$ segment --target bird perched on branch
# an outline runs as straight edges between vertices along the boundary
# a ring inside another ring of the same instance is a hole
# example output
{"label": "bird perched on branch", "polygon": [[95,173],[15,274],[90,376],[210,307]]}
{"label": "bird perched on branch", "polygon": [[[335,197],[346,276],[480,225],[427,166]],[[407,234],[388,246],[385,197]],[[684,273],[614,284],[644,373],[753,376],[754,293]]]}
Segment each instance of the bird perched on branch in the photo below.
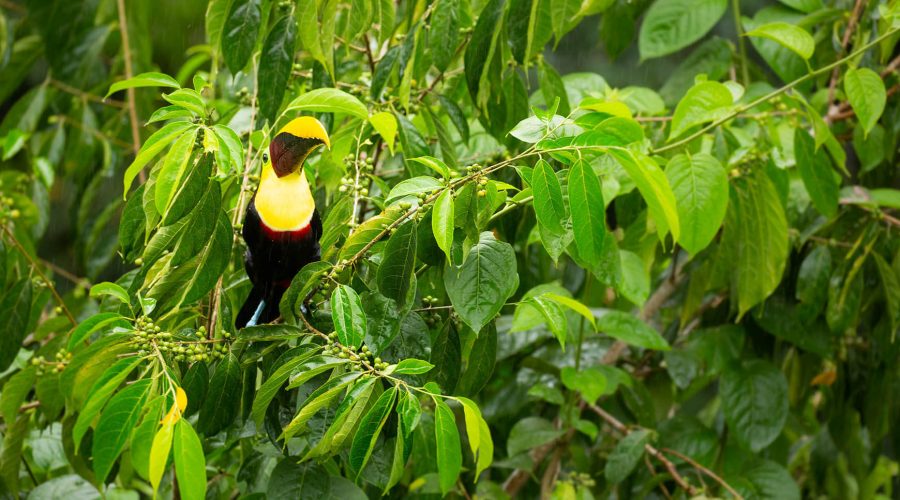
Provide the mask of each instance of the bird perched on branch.
{"label": "bird perched on branch", "polygon": [[242,233],[247,249],[245,256],[245,268],[253,286],[235,321],[236,328],[271,322],[279,316],[279,302],[296,274],[304,265],[320,259],[319,239],[322,233],[322,224],[303,167],[305,160],[318,146],[330,147],[329,137],[321,123],[313,117],[300,117],[291,121],[276,134],[263,157],[263,165],[258,188],[247,208]]}

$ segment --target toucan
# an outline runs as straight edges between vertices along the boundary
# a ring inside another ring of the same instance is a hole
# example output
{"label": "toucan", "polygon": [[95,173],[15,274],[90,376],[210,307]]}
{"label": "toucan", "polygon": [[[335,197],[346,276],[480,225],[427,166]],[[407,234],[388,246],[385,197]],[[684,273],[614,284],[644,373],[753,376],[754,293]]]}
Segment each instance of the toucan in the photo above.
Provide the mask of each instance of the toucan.
{"label": "toucan", "polygon": [[272,322],[279,317],[279,303],[295,275],[307,264],[320,259],[319,239],[322,233],[322,225],[303,166],[308,156],[317,148],[323,145],[330,149],[330,141],[324,126],[316,118],[306,116],[293,119],[275,135],[263,156],[263,164],[258,188],[246,209],[242,235],[247,247],[244,260],[246,272],[253,286],[235,321],[237,328]]}

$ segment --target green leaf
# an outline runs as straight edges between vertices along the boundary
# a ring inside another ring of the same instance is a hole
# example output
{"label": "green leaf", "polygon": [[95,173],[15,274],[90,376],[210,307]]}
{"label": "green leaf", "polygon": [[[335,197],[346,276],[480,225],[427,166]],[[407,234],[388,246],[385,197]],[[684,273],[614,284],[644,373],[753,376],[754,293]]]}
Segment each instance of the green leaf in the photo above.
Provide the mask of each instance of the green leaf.
{"label": "green leaf", "polygon": [[579,257],[586,263],[587,267],[594,275],[599,277],[608,275],[610,249],[615,249],[615,241],[607,230],[605,220],[605,207],[600,180],[587,162],[577,161],[570,169],[568,177],[568,192],[575,244],[577,248]]}
{"label": "green leaf", "polygon": [[367,330],[366,316],[362,308],[361,301],[355,290],[346,285],[338,285],[331,297],[331,313],[338,339],[343,345],[355,348],[360,346]]}
{"label": "green leaf", "polygon": [[595,319],[589,308],[580,302],[574,299],[554,293],[545,293],[543,296],[568,308],[585,318],[594,327],[596,326]]}
{"label": "green leaf", "polygon": [[772,40],[799,55],[804,59],[809,60],[812,56],[815,49],[815,40],[807,31],[800,27],[783,22],[775,22],[759,26],[744,34],[747,36],[765,38]]}
{"label": "green leaf", "polygon": [[[428,167],[446,179],[449,179],[451,174],[450,169],[445,162],[437,158],[429,156],[421,156],[423,157],[409,158],[408,161],[412,161]],[[433,184],[434,179],[429,177],[423,177],[419,179],[431,179],[431,184]],[[438,180],[438,184],[434,186],[435,188],[443,185]],[[402,181],[398,186],[402,184],[407,181]]]}
{"label": "green leaf", "polygon": [[435,432],[437,465],[441,494],[446,495],[454,486],[462,467],[462,459],[460,439],[453,412],[442,400],[435,398]]}
{"label": "green leaf", "polygon": [[385,210],[383,213],[368,219],[362,223],[352,232],[343,245],[339,254],[339,259],[350,259],[364,248],[371,243],[372,240],[380,235],[386,226],[390,225],[402,215],[403,211],[396,207]]}
{"label": "green leaf", "polygon": [[207,479],[206,474],[206,460],[200,439],[189,423],[185,419],[181,419],[175,424],[174,435],[174,461],[180,496],[183,500],[203,500],[206,496]]}
{"label": "green leaf", "polygon": [[76,452],[79,448],[83,437],[103,408],[109,402],[110,397],[141,361],[138,357],[128,357],[118,361],[104,372],[93,385],[72,429],[72,436]]}
{"label": "green leaf", "polygon": [[383,139],[389,150],[392,155],[394,154],[394,145],[398,130],[398,123],[396,118],[392,113],[385,111],[381,111],[368,117],[369,122]]}
{"label": "green leaf", "polygon": [[848,69],[844,77],[844,88],[848,99],[867,136],[878,121],[884,110],[886,102],[886,94],[884,83],[879,75],[870,69],[866,68],[859,68],[855,69]]}
{"label": "green leaf", "polygon": [[728,252],[733,284],[737,291],[739,315],[743,314],[770,295],[779,284],[787,260],[789,249],[787,219],[776,188],[763,170],[757,168],[752,175],[738,178],[732,186],[729,207],[723,234],[724,250]]}
{"label": "green leaf", "polygon": [[150,455],[149,470],[149,478],[154,494],[158,491],[160,482],[166,470],[173,440],[175,424],[170,422],[164,424],[157,432],[153,439]]}
{"label": "green leaf", "polygon": [[267,37],[260,54],[258,74],[257,78],[259,87],[266,90],[259,93],[259,112],[273,124],[290,80],[296,43],[297,23],[293,16],[287,15],[280,18],[272,28]]}
{"label": "green leaf", "polygon": [[892,332],[896,332],[900,324],[900,276],[887,262],[879,253],[873,252],[872,254],[876,262],[881,281],[886,303],[886,311]]}
{"label": "green leaf", "polygon": [[206,10],[205,23],[206,39],[216,56],[219,52],[219,48],[221,44],[222,32],[228,15],[231,2],[230,0],[210,0]]}
{"label": "green leaf", "polygon": [[644,454],[644,447],[648,443],[650,436],[650,431],[644,429],[640,429],[628,433],[616,446],[616,447],[610,455],[605,466],[605,476],[608,482],[613,484],[622,482],[628,477],[638,464],[641,458]]}
{"label": "green leaf", "polygon": [[228,427],[238,415],[241,401],[242,382],[240,362],[234,354],[230,353],[219,362],[211,379],[207,395],[203,405],[200,410],[198,425],[202,433],[208,436],[214,435]]}
{"label": "green leaf", "polygon": [[230,9],[224,25],[221,39],[223,56],[230,73],[235,74],[244,68],[249,60],[254,49],[259,35],[262,14],[259,0],[232,0]]}
{"label": "green leaf", "polygon": [[199,93],[192,89],[180,89],[168,94],[163,94],[163,99],[172,104],[188,110],[199,117],[205,117],[207,113],[205,103]]}
{"label": "green leaf", "polygon": [[795,295],[798,300],[811,308],[816,313],[820,312],[827,300],[832,262],[831,254],[828,246],[822,245],[814,248],[803,260],[800,266],[798,274]]}
{"label": "green leaf", "polygon": [[646,265],[642,257],[633,252],[622,249],[619,253],[622,274],[620,282],[617,285],[617,290],[627,299],[635,305],[642,306],[646,301],[649,296],[651,287],[650,278]]}
{"label": "green leaf", "polygon": [[477,332],[500,311],[506,301],[518,288],[519,280],[516,265],[515,253],[511,245],[496,240],[491,232],[482,232],[479,241],[471,250],[461,266],[446,265],[444,273],[444,282],[447,293],[456,311],[467,325]]}
{"label": "green leaf", "polygon": [[[556,112],[564,116],[568,116],[571,110],[567,91],[564,82],[555,68],[544,60],[539,60],[538,73],[538,77],[543,97],[548,106],[555,101],[559,97],[559,104]],[[562,0],[566,2],[571,0]]]}
{"label": "green leaf", "polygon": [[444,252],[447,258],[447,262],[452,262],[451,251],[453,245],[453,241],[455,214],[453,192],[449,189],[445,189],[435,201],[432,213],[432,230],[437,244]]}
{"label": "green leaf", "polygon": [[[409,196],[413,196],[425,193],[430,193],[443,187],[443,183],[439,180],[433,177],[427,176],[416,176],[402,181],[393,187],[384,201],[389,205],[396,203]],[[417,158],[411,161],[416,161],[423,164],[431,163],[421,158]]]}
{"label": "green leaf", "polygon": [[463,406],[466,429],[468,440],[474,456],[476,465],[476,481],[482,472],[490,466],[493,460],[493,450],[494,448],[490,430],[477,405],[469,399],[464,397],[458,397],[457,399]]}
{"label": "green leaf", "polygon": [[392,374],[419,374],[426,373],[431,370],[434,366],[429,362],[413,358],[408,358],[402,360],[396,364]]}
{"label": "green leaf", "polygon": [[690,87],[694,85],[696,75],[701,74],[707,75],[707,81],[719,81],[726,75],[732,66],[733,48],[731,42],[718,37],[712,37],[694,49],[670,74],[660,90],[660,94],[668,105],[674,106]]}
{"label": "green leaf", "polygon": [[669,346],[665,339],[654,329],[636,317],[626,312],[614,310],[605,310],[602,315],[597,318],[596,324],[599,331],[633,346],[656,350],[670,350]]}
{"label": "green leaf", "polygon": [[358,478],[369,459],[382,428],[396,400],[398,389],[394,386],[382,393],[382,394],[369,411],[362,419],[352,443],[349,456],[349,462],[351,470],[355,471]]}
{"label": "green leaf", "polygon": [[124,186],[123,197],[126,197],[133,181],[146,164],[149,162],[167,146],[178,138],[190,129],[198,128],[193,123],[185,121],[176,121],[168,124],[153,134],[142,146],[139,152],[133,161],[126,170],[124,176]]}
{"label": "green leaf", "polygon": [[179,83],[173,78],[165,74],[154,72],[146,72],[135,76],[129,79],[113,83],[105,97],[107,98],[114,93],[128,88],[151,87],[163,87],[180,88]]}
{"label": "green leaf", "polygon": [[309,394],[300,410],[292,420],[284,427],[281,438],[286,442],[299,433],[305,430],[307,422],[317,413],[324,408],[328,407],[338,396],[345,392],[350,385],[360,377],[361,373],[357,372],[351,372],[334,376],[311,393]]}
{"label": "green leaf", "polygon": [[290,102],[284,112],[285,115],[298,111],[307,111],[327,113],[341,113],[364,119],[368,119],[368,112],[366,106],[357,98],[352,95],[340,90],[332,88],[320,88],[312,90],[300,95]]}
{"label": "green leaf", "polygon": [[647,11],[639,35],[639,48],[641,61],[673,53],[693,43],[701,38],[714,27],[727,9],[727,0],[656,0]]}
{"label": "green leaf", "polygon": [[267,409],[272,399],[276,396],[290,376],[314,356],[319,352],[316,350],[311,350],[286,361],[281,365],[277,367],[267,379],[262,383],[257,391],[251,407],[251,417],[257,426],[261,426]]}
{"label": "green leaf", "polygon": [[2,392],[0,392],[0,413],[6,422],[15,422],[19,409],[26,397],[34,388],[36,379],[36,367],[27,367],[14,374],[4,383]]}
{"label": "green leaf", "polygon": [[507,442],[507,453],[511,457],[527,451],[547,443],[556,439],[564,434],[564,430],[555,428],[551,422],[545,419],[538,417],[526,417],[515,424],[511,430]]}
{"label": "green leaf", "polygon": [[437,3],[430,20],[429,41],[429,47],[432,58],[432,63],[439,72],[444,72],[450,64],[457,48],[459,36],[459,0],[444,0]]}
{"label": "green leaf", "polygon": [[681,225],[681,234],[678,243],[692,254],[696,254],[708,246],[717,233],[725,217],[728,203],[728,179],[724,168],[714,156],[703,153],[692,155],[679,155],[672,158],[667,165],[665,172],[676,200],[679,221]]}
{"label": "green leaf", "polygon": [[502,31],[504,6],[506,0],[490,0],[481,11],[464,55],[464,63],[466,82],[468,90],[473,102],[477,108],[482,109],[486,106],[489,94],[489,88],[491,84],[491,62],[495,59],[499,35]]}
{"label": "green leaf", "polygon": [[[474,396],[490,381],[497,359],[498,342],[496,325],[494,321],[484,326],[468,349],[467,355],[464,361],[464,370],[453,388],[454,393],[462,395]],[[445,388],[450,391],[450,387]]]}
{"label": "green leaf", "polygon": [[578,13],[582,4],[582,0],[555,0],[550,3],[550,14],[553,31],[557,45],[561,38],[575,27],[580,19]]}
{"label": "green leaf", "polygon": [[533,204],[540,234],[542,244],[555,263],[572,241],[573,237],[572,231],[566,229],[567,216],[561,186],[557,175],[546,161],[540,159],[535,165],[530,182],[534,198]]}
{"label": "green leaf", "polygon": [[719,118],[729,111],[733,102],[733,96],[727,87],[719,82],[705,81],[696,84],[688,90],[686,94],[678,104],[674,112],[668,140],[671,141],[683,135],[694,127]]}
{"label": "green leaf", "polygon": [[123,450],[131,433],[135,427],[146,402],[152,381],[148,379],[143,379],[123,389],[112,397],[101,415],[94,433],[92,454],[93,460],[93,468],[98,481],[102,483],[106,481],[107,477],[119,455]]}
{"label": "green leaf", "polygon": [[195,128],[184,134],[175,142],[163,161],[162,166],[156,179],[154,200],[158,212],[164,219],[178,192],[182,187],[189,174],[189,167],[193,166],[191,161],[193,149],[198,129]]}
{"label": "green leaf", "polygon": [[377,278],[378,288],[382,295],[396,301],[401,310],[406,304],[414,278],[416,255],[417,240],[416,221],[410,221],[399,226],[386,243],[381,264],[378,269]]}
{"label": "green leaf", "polygon": [[580,393],[585,402],[592,404],[596,403],[597,399],[605,393],[607,384],[606,378],[602,372],[593,368],[586,368],[579,371],[571,367],[564,367],[561,372],[561,378],[563,383],[568,389],[576,391]]}
{"label": "green leaf", "polygon": [[750,447],[754,453],[760,452],[779,436],[788,416],[788,386],[784,375],[769,362],[757,359],[749,361],[726,370],[722,376],[720,389],[724,414],[730,430],[740,441]]}
{"label": "green leaf", "polygon": [[802,128],[796,128],[794,136],[794,153],[798,170],[808,193],[816,209],[828,218],[836,216],[838,208],[840,182],[832,168],[831,163],[826,153],[823,149],[816,150],[815,143],[812,137]]}
{"label": "green leaf", "polygon": [[92,286],[90,290],[90,296],[95,298],[105,296],[110,296],[115,298],[125,305],[129,304],[130,300],[127,291],[119,285],[111,282],[102,282]]}

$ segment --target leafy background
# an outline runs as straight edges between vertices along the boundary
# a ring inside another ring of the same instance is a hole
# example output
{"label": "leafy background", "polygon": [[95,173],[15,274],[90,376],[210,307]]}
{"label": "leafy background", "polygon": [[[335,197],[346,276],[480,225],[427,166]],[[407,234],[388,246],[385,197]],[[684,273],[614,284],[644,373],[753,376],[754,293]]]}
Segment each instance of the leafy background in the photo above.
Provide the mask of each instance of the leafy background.
{"label": "leafy background", "polygon": [[[897,486],[897,331],[900,325],[900,193],[894,164],[900,123],[896,98],[900,2],[853,0],[438,0],[434,2],[215,0],[199,2],[0,0],[0,280],[0,412],[3,422],[0,476],[5,497],[215,498],[393,497],[891,498]],[[301,270],[282,302],[280,323],[234,331],[232,318],[248,291],[239,228],[271,133],[298,114],[314,114],[330,131],[333,148],[311,158],[307,169],[324,223],[323,260]]]}

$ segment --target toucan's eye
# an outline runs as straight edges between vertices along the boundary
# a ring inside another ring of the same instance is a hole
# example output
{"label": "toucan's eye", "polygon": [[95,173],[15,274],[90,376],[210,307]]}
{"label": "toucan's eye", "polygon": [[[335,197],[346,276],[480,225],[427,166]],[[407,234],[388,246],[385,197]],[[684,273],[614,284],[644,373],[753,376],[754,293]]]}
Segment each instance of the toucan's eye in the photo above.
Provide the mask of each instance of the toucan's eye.
{"label": "toucan's eye", "polygon": [[268,163],[269,160],[268,155],[269,154],[265,153],[263,155],[263,163]]}

